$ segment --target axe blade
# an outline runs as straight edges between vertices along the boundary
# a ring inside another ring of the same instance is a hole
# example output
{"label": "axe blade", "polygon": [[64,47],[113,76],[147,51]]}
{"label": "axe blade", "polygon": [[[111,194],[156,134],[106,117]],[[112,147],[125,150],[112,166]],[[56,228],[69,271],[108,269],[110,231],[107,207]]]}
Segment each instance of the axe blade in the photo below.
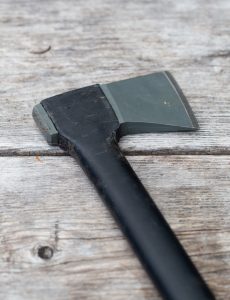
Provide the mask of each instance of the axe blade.
{"label": "axe blade", "polygon": [[178,85],[170,73],[165,71],[120,81],[101,85],[100,86],[113,108],[120,123],[121,135],[140,133],[157,132],[186,131],[193,131],[198,129],[198,124],[186,98]]}

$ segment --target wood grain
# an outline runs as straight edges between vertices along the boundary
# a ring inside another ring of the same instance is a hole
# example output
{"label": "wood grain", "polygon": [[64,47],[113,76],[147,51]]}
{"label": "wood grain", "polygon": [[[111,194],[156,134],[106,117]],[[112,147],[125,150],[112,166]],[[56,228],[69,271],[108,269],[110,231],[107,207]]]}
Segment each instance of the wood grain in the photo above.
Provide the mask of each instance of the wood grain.
{"label": "wood grain", "polygon": [[[229,36],[230,0],[180,0],[139,1],[109,0],[39,0],[0,0],[0,104],[0,157],[0,171],[0,299],[11,300],[50,300],[86,300],[161,299],[115,223],[79,167],[70,157],[53,157],[65,155],[62,151],[48,146],[37,129],[31,117],[32,107],[42,99],[72,89],[96,83],[104,83],[161,70],[170,70],[184,91],[199,121],[200,131],[195,133],[149,134],[123,138],[120,144],[134,168],[173,228],[195,263],[217,296],[217,300],[230,300],[230,228],[229,209],[230,177],[229,173],[230,157],[222,154],[230,154],[230,86],[230,41]],[[52,251],[50,259],[42,259],[38,254],[46,246]],[[206,155],[179,155],[175,154],[210,154]]]}
{"label": "wood grain", "polygon": [[[1,174],[0,179],[0,208],[1,212],[0,227],[0,298],[8,300],[45,299],[65,300],[82,299],[92,300],[101,299],[121,300],[126,299],[160,299],[122,234],[78,165],[69,157],[29,157],[0,157]],[[217,300],[228,300],[230,285],[230,226],[229,209],[230,177],[229,170],[230,156],[178,156],[128,156],[130,162],[173,228],[195,263],[217,296]],[[50,246],[54,252],[52,259],[45,260],[38,257],[38,249],[42,246]]]}
{"label": "wood grain", "polygon": [[1,71],[0,75],[1,85],[0,95],[1,99],[0,122],[0,155],[26,154],[31,153],[62,154],[59,149],[49,147],[38,132],[31,117],[31,111],[34,104],[45,98],[65,91],[99,82],[103,83],[161,70],[170,70],[178,81],[185,93],[198,119],[201,129],[198,133],[159,134],[141,135],[123,138],[121,146],[126,153],[196,153],[229,154],[230,148],[229,78],[230,43],[229,34],[230,4],[229,0],[212,1],[200,0],[172,1],[168,0],[160,1],[139,0],[129,1],[120,0],[116,1],[108,0],[30,1],[0,0],[0,61]]}

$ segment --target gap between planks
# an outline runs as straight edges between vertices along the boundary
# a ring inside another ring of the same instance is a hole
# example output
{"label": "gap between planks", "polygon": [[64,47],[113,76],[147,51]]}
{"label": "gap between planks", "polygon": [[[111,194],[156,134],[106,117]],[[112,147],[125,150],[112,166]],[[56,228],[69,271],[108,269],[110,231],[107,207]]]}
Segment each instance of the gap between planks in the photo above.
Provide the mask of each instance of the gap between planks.
{"label": "gap between planks", "polygon": [[[230,149],[226,149],[212,148],[213,149],[209,149],[205,150],[206,149],[198,150],[187,150],[169,149],[165,150],[163,149],[159,150],[145,151],[139,150],[141,151],[122,151],[122,153],[126,156],[160,156],[181,155],[190,155],[199,156],[206,155],[215,156],[230,155]],[[10,150],[0,150],[0,157],[21,157],[40,156],[44,156],[42,157],[49,156],[60,157],[69,156],[69,154],[61,150],[57,149],[58,150],[50,151],[32,151]]]}

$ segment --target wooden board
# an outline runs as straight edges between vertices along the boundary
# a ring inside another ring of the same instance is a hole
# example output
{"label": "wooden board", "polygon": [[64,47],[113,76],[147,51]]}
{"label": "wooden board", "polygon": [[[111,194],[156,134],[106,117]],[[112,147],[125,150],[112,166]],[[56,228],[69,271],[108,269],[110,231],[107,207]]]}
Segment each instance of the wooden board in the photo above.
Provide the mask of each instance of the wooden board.
{"label": "wooden board", "polygon": [[[0,230],[0,264],[1,268],[0,298],[8,300],[47,299],[63,300],[82,299],[92,300],[101,299],[121,300],[126,299],[160,299],[155,290],[117,226],[79,167],[71,157],[30,157],[1,157],[0,196],[1,223]],[[173,228],[195,263],[217,296],[217,300],[228,300],[230,285],[230,224],[229,211],[230,177],[229,170],[230,156],[178,156],[128,156],[130,162]],[[54,251],[52,258],[45,260],[38,257],[38,248],[48,246]]]}
{"label": "wooden board", "polygon": [[229,80],[230,76],[229,60],[230,54],[229,0],[213,1],[200,0],[172,1],[141,1],[107,0],[31,1],[1,0],[0,5],[0,75],[1,85],[0,96],[1,100],[0,121],[0,155],[26,154],[31,153],[61,154],[59,149],[49,147],[40,135],[31,117],[32,107],[42,99],[68,90],[92,84],[113,81],[161,70],[170,70],[178,81],[185,93],[199,121],[201,129],[198,133],[140,135],[135,137],[126,137],[121,144],[126,153],[203,153],[229,154],[230,148]]}
{"label": "wooden board", "polygon": [[[76,300],[105,300],[140,300],[161,299],[115,223],[79,167],[70,157],[63,157],[64,153],[57,148],[50,148],[43,139],[31,118],[32,107],[42,99],[72,89],[96,83],[104,83],[145,74],[161,70],[170,70],[181,86],[191,105],[200,124],[200,131],[195,133],[153,134],[124,137],[120,144],[134,168],[166,217],[195,263],[217,296],[217,300],[230,300],[230,240],[229,197],[230,133],[230,104],[229,100],[230,54],[229,0],[185,0],[181,1],[165,0],[157,1],[139,0],[77,0],[38,1],[32,0],[0,0],[0,104],[0,157],[0,178],[0,299],[13,300]],[[175,154],[216,154],[220,155],[179,155]]]}

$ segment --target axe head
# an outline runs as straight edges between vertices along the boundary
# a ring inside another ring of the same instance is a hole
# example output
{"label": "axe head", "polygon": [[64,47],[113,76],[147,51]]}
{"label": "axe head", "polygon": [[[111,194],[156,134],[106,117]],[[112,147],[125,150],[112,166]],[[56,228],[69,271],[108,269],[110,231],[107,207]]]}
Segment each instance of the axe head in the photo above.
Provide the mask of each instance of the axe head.
{"label": "axe head", "polygon": [[[119,137],[123,135],[139,133],[162,132],[185,131],[193,131],[198,129],[198,124],[188,103],[177,83],[169,72],[160,72],[147,75],[111,83],[92,86],[73,91],[44,100],[39,104],[34,107],[33,116],[49,143],[54,145],[58,143],[59,128],[70,121],[69,126],[78,126],[78,131],[83,132],[79,126],[84,127],[84,124],[89,125],[89,119],[95,128],[97,123],[103,124],[116,123],[111,129],[118,132]],[[112,112],[109,112],[108,105]]]}

